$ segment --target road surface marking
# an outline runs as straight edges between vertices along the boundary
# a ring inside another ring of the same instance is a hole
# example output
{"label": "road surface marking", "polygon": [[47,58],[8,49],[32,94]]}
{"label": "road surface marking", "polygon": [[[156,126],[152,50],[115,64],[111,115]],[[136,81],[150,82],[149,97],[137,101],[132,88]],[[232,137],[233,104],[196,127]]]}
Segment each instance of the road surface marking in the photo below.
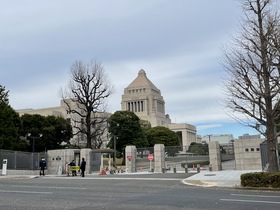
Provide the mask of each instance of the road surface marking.
{"label": "road surface marking", "polygon": [[53,192],[44,192],[30,191],[14,191],[4,190],[0,190],[0,192],[9,193],[17,193],[32,194],[53,194]]}
{"label": "road surface marking", "polygon": [[[85,190],[89,188],[74,187],[62,187],[48,186],[44,186],[44,188],[55,189],[66,189],[81,190]],[[18,185],[14,185],[10,187],[14,187],[29,188],[42,188],[42,186],[33,186],[27,185],[29,186],[25,185],[17,186]]]}
{"label": "road surface marking", "polygon": [[230,194],[233,196],[237,196],[252,197],[256,197],[271,198],[280,198],[280,196],[276,196],[266,195],[254,195],[240,194]]}
{"label": "road surface marking", "polygon": [[[138,178],[134,177],[136,178],[130,177],[119,177],[121,178],[115,177],[93,177],[95,178],[89,177],[84,177],[80,179],[88,180],[90,179],[91,180],[100,180],[98,179],[103,180],[140,180],[144,181],[142,180],[153,181],[180,181],[184,179],[182,178]],[[72,178],[62,177],[49,177],[47,178],[54,179],[70,179]],[[74,179],[76,179],[75,177]]]}
{"label": "road surface marking", "polygon": [[259,203],[274,204],[280,204],[280,202],[268,201],[251,200],[246,200],[232,199],[220,199],[221,201],[236,202],[240,202],[255,203]]}

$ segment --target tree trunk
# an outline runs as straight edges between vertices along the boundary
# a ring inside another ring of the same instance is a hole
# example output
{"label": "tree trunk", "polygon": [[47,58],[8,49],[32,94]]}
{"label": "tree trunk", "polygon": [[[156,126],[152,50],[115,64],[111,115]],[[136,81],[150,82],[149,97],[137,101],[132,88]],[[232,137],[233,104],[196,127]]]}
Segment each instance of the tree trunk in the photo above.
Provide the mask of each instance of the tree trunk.
{"label": "tree trunk", "polygon": [[87,139],[87,143],[86,147],[88,148],[92,148],[91,135],[91,125],[90,120],[91,122],[90,116],[91,112],[88,112],[88,113],[86,117],[86,124],[87,128],[86,132],[87,136],[86,134]]}
{"label": "tree trunk", "polygon": [[274,133],[275,131],[274,127],[270,126],[272,127],[267,127],[267,150],[268,158],[269,168],[269,172],[278,172],[279,170],[277,158],[277,138],[276,138]]}

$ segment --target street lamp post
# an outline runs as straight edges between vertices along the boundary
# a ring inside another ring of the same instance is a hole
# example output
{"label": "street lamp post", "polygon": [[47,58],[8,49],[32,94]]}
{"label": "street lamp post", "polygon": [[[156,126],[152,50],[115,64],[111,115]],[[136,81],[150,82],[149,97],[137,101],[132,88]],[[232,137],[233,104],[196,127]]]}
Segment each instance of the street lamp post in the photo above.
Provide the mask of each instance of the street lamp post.
{"label": "street lamp post", "polygon": [[209,139],[209,144],[211,140],[210,136],[211,137],[213,135],[207,135]]}
{"label": "street lamp post", "polygon": [[114,134],[114,152],[113,165],[115,168],[116,164],[116,137]]}
{"label": "street lamp post", "polygon": [[32,153],[34,153],[35,149],[35,139],[37,138],[41,138],[42,136],[42,134],[39,134],[39,137],[31,136],[31,132],[30,134],[29,132],[27,136],[32,139]]}
{"label": "street lamp post", "polygon": [[[115,134],[116,134],[116,130],[115,130],[113,138],[114,142],[113,141],[114,146],[113,144],[114,151],[113,166],[116,166],[116,140],[117,138]],[[119,123],[116,124],[117,128],[119,127]]]}

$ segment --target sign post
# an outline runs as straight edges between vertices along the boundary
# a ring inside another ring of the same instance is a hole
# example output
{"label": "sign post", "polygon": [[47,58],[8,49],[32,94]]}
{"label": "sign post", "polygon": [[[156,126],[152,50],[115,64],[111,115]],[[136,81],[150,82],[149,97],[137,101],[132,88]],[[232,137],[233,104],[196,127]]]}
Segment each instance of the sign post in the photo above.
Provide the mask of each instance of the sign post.
{"label": "sign post", "polygon": [[151,162],[154,158],[153,154],[149,154],[148,157],[149,162],[150,160],[150,171],[152,171],[152,163]]}
{"label": "sign post", "polygon": [[132,160],[132,156],[127,156],[128,161],[131,161]]}

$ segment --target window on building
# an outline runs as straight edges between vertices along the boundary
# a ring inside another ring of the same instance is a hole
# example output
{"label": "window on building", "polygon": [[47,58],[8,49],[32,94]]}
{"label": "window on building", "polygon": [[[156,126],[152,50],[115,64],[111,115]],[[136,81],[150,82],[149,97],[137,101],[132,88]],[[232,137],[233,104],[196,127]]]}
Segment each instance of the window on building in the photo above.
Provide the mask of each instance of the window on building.
{"label": "window on building", "polygon": [[141,110],[143,113],[144,109],[144,105],[142,100],[141,102]]}
{"label": "window on building", "polygon": [[140,101],[137,102],[137,106],[138,112],[142,111],[140,109]]}
{"label": "window on building", "polygon": [[249,149],[247,148],[245,148],[245,152],[249,152]]}

